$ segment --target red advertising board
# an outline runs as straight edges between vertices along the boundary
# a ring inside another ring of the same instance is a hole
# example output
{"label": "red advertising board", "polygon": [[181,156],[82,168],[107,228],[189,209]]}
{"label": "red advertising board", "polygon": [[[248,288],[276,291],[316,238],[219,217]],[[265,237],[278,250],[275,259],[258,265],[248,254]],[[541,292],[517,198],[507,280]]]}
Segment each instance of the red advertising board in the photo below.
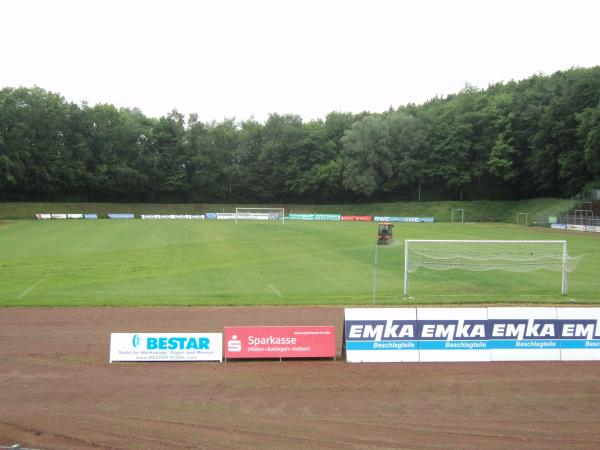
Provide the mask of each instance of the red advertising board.
{"label": "red advertising board", "polygon": [[341,216],[341,220],[344,221],[365,221],[369,222],[372,221],[372,217],[370,216]]}
{"label": "red advertising board", "polygon": [[331,326],[244,326],[240,327],[225,327],[224,334],[225,358],[229,359],[258,358],[335,358],[336,351],[335,327]]}

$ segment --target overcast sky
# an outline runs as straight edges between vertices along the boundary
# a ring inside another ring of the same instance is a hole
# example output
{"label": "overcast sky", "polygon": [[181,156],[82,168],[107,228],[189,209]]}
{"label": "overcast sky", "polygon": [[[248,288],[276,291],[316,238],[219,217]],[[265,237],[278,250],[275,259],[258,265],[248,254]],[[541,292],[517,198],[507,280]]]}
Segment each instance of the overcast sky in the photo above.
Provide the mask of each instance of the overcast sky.
{"label": "overcast sky", "polygon": [[573,67],[591,67],[600,64],[600,1],[594,0],[412,0],[408,1],[355,0],[163,0],[78,0],[5,0],[0,3],[0,87],[36,86],[59,93],[71,102],[110,103],[118,107],[139,107],[146,115],[160,117],[175,108],[185,114],[197,112],[201,121],[254,118],[263,122],[271,112],[300,114],[304,119],[323,118],[331,111],[376,112],[457,92],[467,83],[483,88],[494,82],[524,79],[536,73],[548,74]]}

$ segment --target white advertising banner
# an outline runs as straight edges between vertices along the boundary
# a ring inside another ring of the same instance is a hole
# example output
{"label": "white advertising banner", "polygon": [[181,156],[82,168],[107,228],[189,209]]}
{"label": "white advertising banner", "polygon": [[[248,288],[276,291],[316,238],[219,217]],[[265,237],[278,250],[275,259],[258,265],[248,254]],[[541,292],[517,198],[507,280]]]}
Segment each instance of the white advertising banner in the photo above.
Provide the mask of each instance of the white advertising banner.
{"label": "white advertising banner", "polygon": [[487,308],[417,308],[418,334],[420,361],[425,362],[470,361],[490,361],[489,343],[486,332],[487,326]]}
{"label": "white advertising banner", "polygon": [[557,318],[557,308],[551,307],[533,307],[529,308],[513,307],[490,307],[488,311],[488,321],[491,357],[492,361],[522,361],[545,360],[561,360]]}
{"label": "white advertising banner", "polygon": [[52,215],[51,213],[51,218],[54,219],[67,219],[67,214],[58,214],[53,213]]}
{"label": "white advertising banner", "polygon": [[222,361],[222,333],[111,333],[110,346],[110,363],[117,361],[136,361],[140,362],[147,361]]}
{"label": "white advertising banner", "polygon": [[347,362],[419,362],[419,356],[417,336],[416,308],[345,308],[345,317],[344,334],[345,340],[346,358]]}
{"label": "white advertising banner", "polygon": [[345,326],[344,335],[347,362],[419,362],[482,361],[519,361],[600,360],[600,308],[550,307],[493,307],[481,308],[345,308]]}
{"label": "white advertising banner", "polygon": [[600,360],[600,308],[557,308],[557,316],[559,328],[561,355],[561,360]]}
{"label": "white advertising banner", "polygon": [[206,217],[203,215],[178,214],[172,214],[168,215],[160,214],[143,214],[140,219],[150,220],[148,219],[157,220],[201,220]]}
{"label": "white advertising banner", "polygon": [[83,214],[67,214],[67,218],[70,219],[83,219]]}
{"label": "white advertising banner", "polygon": [[236,220],[236,213],[217,213],[215,217],[219,220]]}
{"label": "white advertising banner", "polygon": [[238,212],[235,217],[239,220],[267,220],[274,219],[273,213],[269,213],[245,212]]}

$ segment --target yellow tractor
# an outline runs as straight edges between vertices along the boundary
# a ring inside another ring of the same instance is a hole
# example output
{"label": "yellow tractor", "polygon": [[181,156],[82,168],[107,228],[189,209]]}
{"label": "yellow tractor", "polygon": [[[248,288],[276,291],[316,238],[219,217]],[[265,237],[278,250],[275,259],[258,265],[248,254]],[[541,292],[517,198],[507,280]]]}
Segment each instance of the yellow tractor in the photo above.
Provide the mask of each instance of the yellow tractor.
{"label": "yellow tractor", "polygon": [[394,224],[387,222],[380,222],[378,229],[378,239],[377,244],[382,245],[391,244],[393,241],[393,230]]}

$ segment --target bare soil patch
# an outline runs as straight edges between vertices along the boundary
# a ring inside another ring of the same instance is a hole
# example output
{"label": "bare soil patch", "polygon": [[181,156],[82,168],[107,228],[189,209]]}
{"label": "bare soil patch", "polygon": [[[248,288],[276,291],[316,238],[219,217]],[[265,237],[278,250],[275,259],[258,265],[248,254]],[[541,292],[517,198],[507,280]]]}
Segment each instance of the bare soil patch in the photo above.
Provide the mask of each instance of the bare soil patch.
{"label": "bare soil patch", "polygon": [[221,332],[225,325],[335,325],[341,354],[343,307],[221,308],[10,308],[0,309],[0,446],[16,444],[39,449],[193,449],[266,449],[473,448],[581,449],[600,448],[600,363],[585,362],[410,364],[348,364],[342,361],[256,361],[215,363],[108,363],[110,332]]}

